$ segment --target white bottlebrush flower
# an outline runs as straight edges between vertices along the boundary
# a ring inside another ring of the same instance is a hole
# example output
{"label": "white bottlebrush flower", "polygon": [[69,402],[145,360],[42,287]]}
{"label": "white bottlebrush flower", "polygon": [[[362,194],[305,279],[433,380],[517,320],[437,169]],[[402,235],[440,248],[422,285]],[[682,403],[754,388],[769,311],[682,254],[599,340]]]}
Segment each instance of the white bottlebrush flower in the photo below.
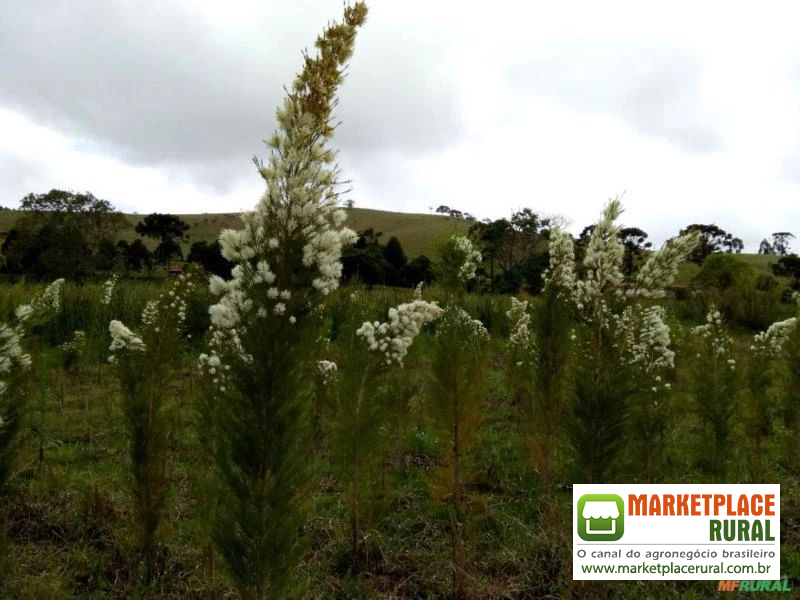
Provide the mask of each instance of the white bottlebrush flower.
{"label": "white bottlebrush flower", "polygon": [[17,307],[15,314],[18,320],[23,323],[33,318],[42,319],[48,316],[59,312],[61,307],[61,289],[65,281],[62,277],[49,284],[41,295],[36,297],[28,304]]}
{"label": "white bottlebrush flower", "polygon": [[414,300],[421,300],[422,298],[422,294],[424,286],[424,282],[420,281],[415,288],[414,294],[413,297]]}
{"label": "white bottlebrush flower", "polygon": [[30,368],[31,362],[31,358],[29,354],[25,353],[22,347],[22,340],[24,331],[21,325],[13,327],[5,323],[0,323],[0,379],[0,395],[5,392],[7,385],[4,379],[18,369],[23,370]]}
{"label": "white bottlebrush flower", "polygon": [[792,317],[783,321],[773,323],[766,331],[758,333],[754,337],[754,344],[750,347],[755,351],[773,357],[779,356],[787,339],[797,325],[797,317]]}
{"label": "white bottlebrush flower", "polygon": [[338,367],[336,363],[332,361],[326,360],[320,360],[317,364],[318,370],[321,376],[323,385],[329,383],[332,379],[336,377],[338,371]]}
{"label": "white bottlebrush flower", "polygon": [[112,340],[109,350],[113,353],[123,350],[128,350],[138,352],[142,352],[146,350],[146,346],[141,338],[127,327],[121,321],[113,320],[109,324],[109,330]]}
{"label": "white bottlebrush flower", "polygon": [[692,328],[691,333],[696,336],[702,337],[709,342],[711,351],[715,357],[723,357],[730,354],[733,343],[732,339],[727,333],[721,313],[712,307],[706,317],[706,324]]}
{"label": "white bottlebrush flower", "polygon": [[465,236],[453,235],[450,240],[460,259],[460,266],[458,270],[458,278],[465,283],[475,278],[478,265],[482,262],[482,255],[473,245],[470,239]]}
{"label": "white bottlebrush flower", "polygon": [[633,285],[627,292],[629,297],[659,298],[664,296],[666,288],[672,284],[678,272],[679,266],[699,243],[699,232],[692,232],[670,240],[659,250],[651,255],[636,275]]}
{"label": "white bottlebrush flower", "polygon": [[86,344],[86,335],[84,331],[80,330],[74,331],[72,340],[65,342],[60,345],[60,349],[67,354],[77,355],[78,356],[82,355]]}
{"label": "white bottlebrush flower", "polygon": [[389,310],[389,320],[383,323],[377,322],[364,322],[356,332],[359,337],[363,338],[369,350],[382,355],[382,363],[388,366],[394,364],[401,365],[414,339],[420,332],[424,325],[435,320],[443,314],[443,310],[437,304],[420,300],[416,300],[409,303],[405,303]]}
{"label": "white bottlebrush flower", "polygon": [[623,330],[626,340],[626,347],[631,363],[639,366],[643,372],[652,376],[657,383],[661,382],[662,377],[658,373],[666,369],[673,369],[675,353],[670,347],[671,343],[670,330],[664,319],[665,315],[664,307],[658,306],[652,306],[643,310],[640,315],[635,316],[630,308],[625,311],[622,321]]}
{"label": "white bottlebrush flower", "polygon": [[555,228],[550,231],[549,250],[549,267],[543,275],[545,287],[557,289],[561,293],[571,298],[575,292],[576,286],[574,246],[572,238],[565,230]]}
{"label": "white bottlebrush flower", "polygon": [[467,345],[472,344],[482,344],[491,338],[488,331],[480,320],[475,319],[460,307],[450,307],[443,315],[437,329],[436,335],[449,335],[449,330],[453,329],[459,332],[463,337],[460,342]]}
{"label": "white bottlebrush flower", "polygon": [[119,277],[115,274],[108,279],[104,282],[103,287],[103,295],[101,301],[101,305],[107,306],[111,304],[113,293]]}
{"label": "white bottlebrush flower", "polygon": [[511,309],[505,313],[509,319],[511,330],[509,337],[509,345],[516,350],[521,350],[528,347],[531,341],[530,327],[531,319],[528,309],[528,301],[519,301],[516,297],[511,297]]}
{"label": "white bottlebrush flower", "polygon": [[622,211],[621,205],[618,199],[613,199],[606,206],[601,219],[594,227],[587,247],[583,263],[586,268],[585,279],[578,283],[578,303],[588,311],[588,318],[594,320],[602,320],[605,316],[608,300],[621,296],[621,285],[623,281],[622,266],[624,248],[618,237],[619,228],[615,223]]}

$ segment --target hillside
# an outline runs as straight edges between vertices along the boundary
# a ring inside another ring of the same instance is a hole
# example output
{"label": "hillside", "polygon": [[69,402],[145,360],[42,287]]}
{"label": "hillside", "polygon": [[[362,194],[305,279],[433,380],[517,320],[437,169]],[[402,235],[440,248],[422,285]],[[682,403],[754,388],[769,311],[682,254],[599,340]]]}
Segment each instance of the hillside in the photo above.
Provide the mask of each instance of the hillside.
{"label": "hillside", "polygon": [[[348,226],[357,231],[370,228],[383,233],[383,243],[391,236],[398,236],[409,259],[424,253],[432,258],[436,255],[436,246],[453,233],[467,233],[468,225],[464,222],[440,215],[393,212],[361,208],[348,209]],[[238,213],[202,213],[178,215],[190,225],[189,240],[184,247],[185,252],[194,241],[215,239],[221,230],[227,228],[238,228],[240,224]],[[741,254],[739,258],[754,268],[757,274],[771,274],[770,265],[776,261],[777,257],[771,255]],[[4,237],[20,213],[15,211],[0,210],[0,237]],[[683,263],[680,268],[676,283],[688,284],[700,268],[693,263]],[[144,215],[128,214],[129,227],[120,234],[122,239],[132,239],[136,236],[134,228]]]}
{"label": "hillside", "polygon": [[[424,253],[432,258],[436,252],[436,246],[454,232],[467,233],[467,223],[439,215],[403,213],[359,208],[348,209],[348,226],[356,231],[370,228],[383,233],[383,243],[391,236],[398,236],[409,259]],[[194,241],[215,239],[222,229],[240,227],[239,213],[203,213],[178,215],[190,225],[189,241],[185,246],[186,251]],[[0,236],[5,236],[20,213],[3,209],[0,213]],[[136,235],[133,227],[142,219],[143,215],[130,214],[126,216],[130,226],[119,236],[124,239],[133,239]]]}

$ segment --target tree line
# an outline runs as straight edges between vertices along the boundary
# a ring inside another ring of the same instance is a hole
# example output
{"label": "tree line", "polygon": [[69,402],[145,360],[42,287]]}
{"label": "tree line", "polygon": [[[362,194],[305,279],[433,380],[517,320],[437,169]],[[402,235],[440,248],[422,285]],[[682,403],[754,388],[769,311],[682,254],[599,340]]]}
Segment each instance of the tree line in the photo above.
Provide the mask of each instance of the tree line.
{"label": "tree line", "polygon": [[[129,226],[127,218],[108,201],[96,197],[89,192],[77,193],[55,189],[43,194],[28,194],[20,203],[19,216],[2,243],[2,271],[13,278],[24,276],[39,279],[65,278],[81,283],[99,273],[120,272],[126,276],[145,272],[149,279],[158,267],[168,268],[176,260],[200,264],[209,273],[229,278],[233,264],[222,256],[219,241],[196,240],[184,258],[183,246],[188,240],[189,225],[177,215],[153,213],[142,218],[134,227],[137,236],[134,240],[120,239],[122,231]],[[551,228],[565,224],[560,217],[545,216],[526,208],[513,212],[509,218],[478,220],[470,213],[443,205],[436,209],[436,213],[468,224],[468,235],[482,252],[484,260],[471,287],[476,290],[498,293],[515,293],[523,289],[534,295],[541,291],[543,274],[549,262],[548,242]],[[360,281],[367,286],[413,287],[420,282],[436,281],[438,266],[427,256],[408,257],[399,239],[392,235],[384,244],[382,232],[369,228],[358,232],[357,242],[342,249],[343,281]],[[679,235],[698,232],[700,242],[687,259],[701,265],[711,254],[739,254],[743,249],[742,239],[714,224],[691,224],[680,230]],[[791,250],[792,232],[775,232],[760,242],[759,254],[777,256],[772,268],[775,276],[790,277],[793,288],[800,288],[800,258]],[[624,249],[623,270],[625,277],[632,277],[653,247],[647,232],[637,227],[624,227],[617,232]],[[591,225],[584,228],[575,240],[576,258],[581,259],[593,230]]]}

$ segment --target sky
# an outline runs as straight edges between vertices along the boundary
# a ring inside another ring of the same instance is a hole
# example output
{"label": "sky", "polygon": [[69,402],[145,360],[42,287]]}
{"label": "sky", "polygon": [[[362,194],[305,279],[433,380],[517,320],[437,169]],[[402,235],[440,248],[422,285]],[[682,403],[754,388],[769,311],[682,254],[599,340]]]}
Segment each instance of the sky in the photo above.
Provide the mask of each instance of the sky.
{"label": "sky", "polygon": [[[635,2],[372,0],[367,24],[359,34],[335,114],[340,123],[333,140],[356,207],[426,213],[443,204],[485,218],[501,218],[525,206],[545,215],[562,215],[574,234],[597,219],[607,198],[623,195],[623,225],[643,228],[657,244],[689,223],[714,223],[742,238],[748,252],[773,231],[800,231],[800,35],[800,6],[795,2]],[[232,212],[253,208],[264,186],[250,159],[267,155],[262,141],[274,131],[276,107],[321,28],[341,15],[342,0],[135,0],[1,0],[0,5],[0,205],[15,207],[27,193],[42,193],[54,188],[91,192],[126,212]]]}

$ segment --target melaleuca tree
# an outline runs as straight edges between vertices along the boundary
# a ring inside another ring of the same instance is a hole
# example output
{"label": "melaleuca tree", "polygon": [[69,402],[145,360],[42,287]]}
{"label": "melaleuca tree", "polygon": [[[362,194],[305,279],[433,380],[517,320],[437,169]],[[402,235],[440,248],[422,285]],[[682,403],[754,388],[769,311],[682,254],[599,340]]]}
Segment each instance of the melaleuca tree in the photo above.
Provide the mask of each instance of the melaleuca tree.
{"label": "melaleuca tree", "polygon": [[[620,201],[616,199],[608,203],[599,222],[587,229],[587,239],[583,261],[584,273],[581,279],[567,278],[562,288],[568,299],[571,295],[581,326],[577,328],[573,351],[575,359],[574,399],[571,408],[570,431],[571,443],[581,479],[594,483],[607,481],[618,468],[618,460],[626,439],[631,399],[639,392],[653,387],[656,375],[642,367],[656,357],[645,359],[640,356],[644,348],[659,352],[663,362],[670,363],[668,346],[652,338],[661,335],[663,322],[660,315],[646,311],[643,301],[662,297],[676,275],[679,264],[696,245],[698,236],[694,233],[670,240],[644,263],[630,283],[625,284],[622,269],[624,248],[619,238],[619,228],[615,223],[622,211]],[[574,273],[570,251],[562,251],[550,270],[567,267],[565,272]],[[572,243],[564,238],[561,242],[566,246]]]}
{"label": "melaleuca tree", "polygon": [[764,443],[772,431],[772,422],[777,410],[775,395],[780,393],[780,385],[783,362],[786,352],[786,342],[796,328],[797,317],[792,317],[783,321],[773,323],[767,330],[755,335],[751,345],[746,368],[747,385],[745,389],[746,395],[744,403],[745,427],[752,444],[752,451],[750,463],[751,481],[758,482],[764,480],[764,465],[763,461]]}
{"label": "melaleuca tree", "polygon": [[[788,470],[796,476],[800,471],[800,327],[796,327],[796,321],[789,319],[781,328],[780,335],[774,336],[784,338],[781,347],[781,355],[777,363],[777,389],[780,400],[777,408],[782,418],[786,434],[786,444],[784,462]],[[800,304],[800,297],[795,293],[794,300]]]}
{"label": "melaleuca tree", "polygon": [[230,282],[212,276],[210,290],[221,298],[210,310],[212,322],[208,350],[200,359],[206,383],[203,405],[208,430],[203,434],[212,457],[216,483],[217,501],[213,514],[213,538],[241,595],[246,598],[286,597],[293,570],[302,553],[300,536],[310,500],[312,457],[309,426],[321,321],[318,309],[323,298],[340,284],[342,246],[356,241],[354,232],[342,226],[347,213],[339,207],[339,171],[334,163],[336,154],[325,146],[334,131],[331,112],[346,62],[352,54],[357,29],[365,22],[367,10],[361,1],[345,8],[343,22],[327,26],[316,42],[317,54],[305,56],[304,66],[277,112],[277,132],[267,141],[271,151],[266,165],[256,161],[267,188],[254,211],[243,214],[243,229],[222,231],[220,241],[223,256],[235,264]]}
{"label": "melaleuca tree", "polygon": [[109,361],[114,367],[122,388],[122,405],[127,435],[130,466],[130,489],[133,497],[137,543],[145,565],[145,579],[149,584],[155,576],[160,526],[163,520],[170,486],[167,470],[167,453],[170,436],[168,407],[170,388],[166,383],[174,376],[182,355],[187,305],[187,299],[195,285],[188,276],[181,276],[155,300],[147,303],[135,332],[117,320],[112,320],[108,327],[111,338]]}
{"label": "melaleuca tree", "polygon": [[641,309],[637,314],[632,306],[624,311],[621,325],[623,338],[627,352],[626,362],[637,384],[634,388],[629,401],[629,425],[626,433],[632,442],[636,464],[641,465],[641,477],[649,483],[653,482],[658,460],[662,455],[664,440],[671,418],[671,384],[668,380],[674,367],[675,352],[671,348],[670,329],[666,322],[666,312],[662,306],[654,305]]}
{"label": "melaleuca tree", "polygon": [[713,481],[718,482],[724,480],[731,453],[731,441],[732,419],[737,410],[737,383],[736,360],[733,354],[733,340],[729,334],[720,312],[712,307],[706,318],[706,324],[693,328],[692,333],[696,341],[696,359],[693,371],[693,393],[698,413],[704,430],[711,436],[712,450],[707,466]]}
{"label": "melaleuca tree", "polygon": [[434,497],[447,503],[450,521],[453,569],[453,593],[456,598],[466,598],[467,564],[465,530],[465,485],[464,460],[481,420],[481,404],[488,359],[489,334],[481,322],[465,312],[461,306],[466,285],[475,278],[475,271],[482,257],[466,237],[452,236],[443,248],[439,279],[447,295],[447,305],[437,325],[431,348],[430,413],[441,438],[445,441],[445,451],[441,467],[434,472],[431,487]]}
{"label": "melaleuca tree", "polygon": [[[331,445],[333,461],[339,481],[345,486],[345,497],[349,506],[351,547],[355,565],[361,567],[365,558],[362,541],[364,529],[369,526],[376,492],[379,487],[377,483],[388,431],[387,422],[390,406],[389,374],[400,369],[414,339],[426,324],[438,318],[443,312],[436,303],[429,303],[418,298],[390,309],[388,322],[364,321],[366,307],[355,297],[352,316],[339,340],[340,351],[338,362]],[[331,372],[333,362],[322,361],[318,364],[322,371]]]}
{"label": "melaleuca tree", "polygon": [[45,323],[61,310],[61,290],[64,280],[58,279],[49,285],[42,294],[35,297],[30,303],[18,306],[15,311],[16,322],[12,323],[0,323],[0,494],[5,492],[6,484],[17,454],[20,431],[26,414],[27,403],[26,382],[31,369],[32,357],[24,350],[23,343],[25,335],[34,327]]}
{"label": "melaleuca tree", "polygon": [[[4,498],[7,491],[7,483],[17,457],[21,439],[20,434],[25,424],[31,375],[32,356],[23,347],[24,338],[31,328],[45,323],[61,310],[60,293],[64,280],[60,278],[48,286],[42,294],[34,298],[30,303],[18,306],[15,312],[16,320],[12,323],[0,322],[0,498]],[[7,502],[1,502],[0,507],[0,583],[7,575],[4,563],[7,548],[6,541],[8,526]]]}
{"label": "melaleuca tree", "polygon": [[509,338],[511,375],[514,387],[521,392],[522,438],[527,455],[546,483],[551,480],[564,434],[564,419],[572,391],[572,349],[575,275],[574,270],[574,251],[571,236],[562,230],[554,228],[550,233],[550,267],[544,274],[544,289],[533,315],[529,313],[527,303],[512,298],[512,309],[507,313],[512,327]]}

